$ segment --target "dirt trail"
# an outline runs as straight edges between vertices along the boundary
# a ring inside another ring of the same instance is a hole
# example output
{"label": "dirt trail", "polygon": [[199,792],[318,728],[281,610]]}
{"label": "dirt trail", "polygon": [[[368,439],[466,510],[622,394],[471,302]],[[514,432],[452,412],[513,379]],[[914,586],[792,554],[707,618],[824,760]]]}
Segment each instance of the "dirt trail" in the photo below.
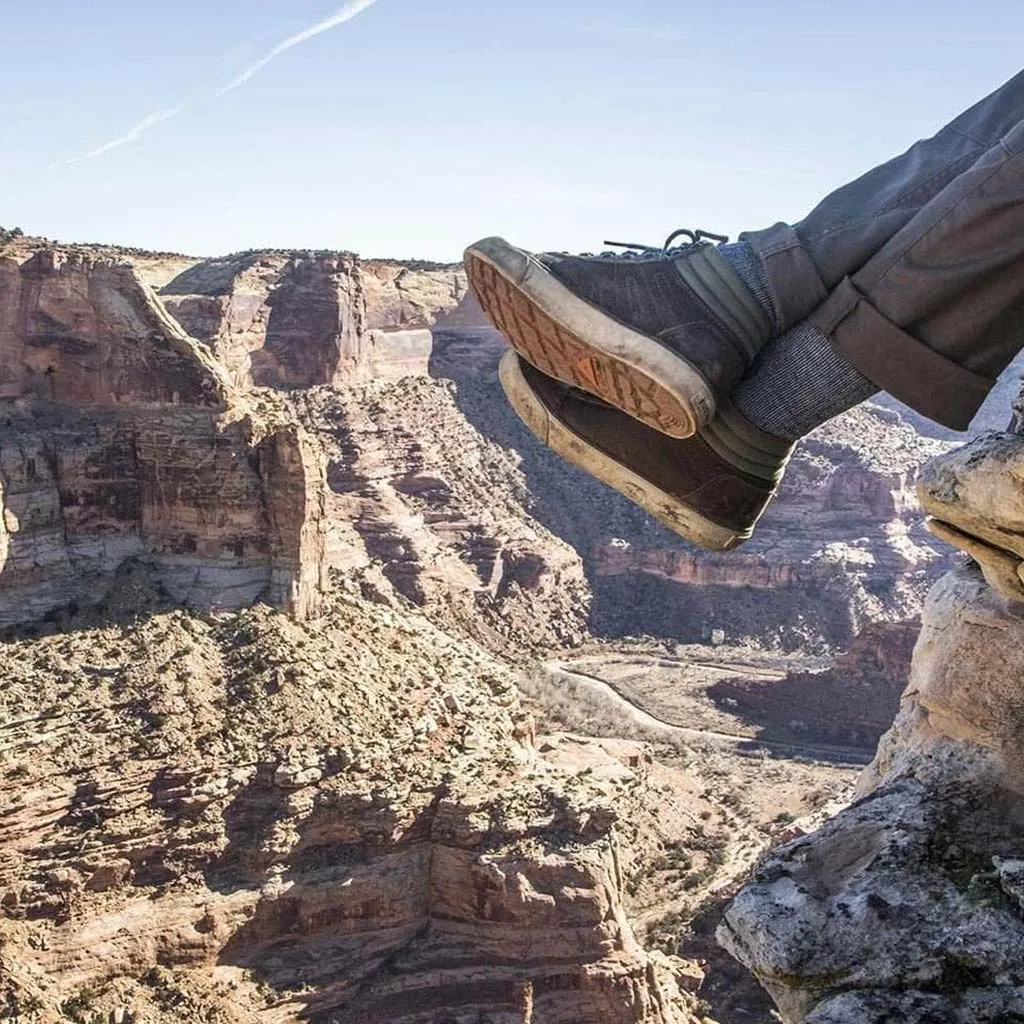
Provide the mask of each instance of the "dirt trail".
{"label": "dirt trail", "polygon": [[778,754],[806,757],[844,766],[862,766],[871,762],[873,754],[863,749],[826,745],[797,744],[762,739],[724,732],[679,726],[659,718],[639,707],[616,689],[614,685],[596,676],[558,661],[549,661],[542,666],[553,678],[571,682],[611,703],[634,724],[654,734],[685,741],[708,741],[747,753],[763,750]]}

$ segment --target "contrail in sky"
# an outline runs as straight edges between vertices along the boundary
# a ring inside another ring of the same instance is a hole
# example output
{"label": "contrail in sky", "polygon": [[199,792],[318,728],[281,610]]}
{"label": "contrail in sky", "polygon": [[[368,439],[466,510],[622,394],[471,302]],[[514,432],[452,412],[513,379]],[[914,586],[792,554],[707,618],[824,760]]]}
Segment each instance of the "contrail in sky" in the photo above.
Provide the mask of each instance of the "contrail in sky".
{"label": "contrail in sky", "polygon": [[[352,19],[374,4],[378,0],[350,0],[334,13],[285,39],[216,92],[214,96],[221,96],[243,85],[279,55],[307,41]],[[52,168],[67,166],[91,160],[134,141],[151,128],[178,115],[187,109],[192,103],[186,102],[172,108],[157,111],[143,118],[124,134],[82,155],[53,163]]]}
{"label": "contrail in sky", "polygon": [[54,167],[65,166],[82,162],[98,157],[114,149],[134,141],[150,128],[177,115],[186,109],[186,103],[175,107],[155,112],[149,115],[138,122],[126,133],[83,155],[57,162]]}
{"label": "contrail in sky", "polygon": [[218,96],[234,90],[248,81],[264,67],[281,54],[305,42],[350,20],[374,4],[378,0],[350,0],[331,15],[282,41],[261,58],[252,64],[229,83],[217,91]]}

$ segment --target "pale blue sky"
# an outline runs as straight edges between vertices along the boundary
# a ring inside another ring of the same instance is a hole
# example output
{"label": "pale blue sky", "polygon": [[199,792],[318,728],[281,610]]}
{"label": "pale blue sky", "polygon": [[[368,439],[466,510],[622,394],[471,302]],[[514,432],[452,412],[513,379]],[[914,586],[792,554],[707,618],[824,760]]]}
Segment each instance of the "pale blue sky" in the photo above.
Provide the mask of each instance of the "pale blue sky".
{"label": "pale blue sky", "polygon": [[[863,0],[855,4],[809,0],[629,0],[519,0],[379,0],[348,21],[277,55],[240,87],[217,93],[285,40],[336,12],[344,0],[178,0],[173,6],[125,0],[45,0],[4,10],[0,68],[0,224],[65,240],[113,242],[208,255],[259,246],[349,248],[367,255],[456,259],[466,242],[496,232],[532,248],[592,249],[606,237],[656,243],[678,225],[732,233],[802,216],[825,192],[926,135],[1021,68],[1024,5],[1017,0]],[[122,137],[147,117],[181,107],[182,111],[93,158],[69,163]]]}

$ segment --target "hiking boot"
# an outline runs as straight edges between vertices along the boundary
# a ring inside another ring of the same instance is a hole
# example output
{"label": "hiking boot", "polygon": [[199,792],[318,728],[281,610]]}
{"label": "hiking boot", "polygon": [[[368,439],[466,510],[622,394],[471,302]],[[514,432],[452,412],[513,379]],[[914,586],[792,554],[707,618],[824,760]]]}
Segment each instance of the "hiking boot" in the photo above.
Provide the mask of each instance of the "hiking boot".
{"label": "hiking boot", "polygon": [[[464,258],[469,281],[488,316],[529,363],[557,379],[590,392],[655,430],[673,437],[688,438],[712,420],[718,401],[728,395],[772,332],[772,319],[717,249],[703,232],[676,232],[661,250],[635,246],[633,252],[578,256],[549,253],[530,254],[499,238],[487,238],[469,247]],[[679,233],[693,241],[675,248],[670,245]]]}
{"label": "hiking boot", "polygon": [[502,386],[515,411],[539,440],[576,466],[623,494],[689,542],[714,552],[732,549],[749,539],[760,516],[776,492],[793,446],[758,430],[728,404],[704,431],[690,439],[675,439],[651,429],[599,399],[545,375],[510,350],[502,358],[499,373]]}

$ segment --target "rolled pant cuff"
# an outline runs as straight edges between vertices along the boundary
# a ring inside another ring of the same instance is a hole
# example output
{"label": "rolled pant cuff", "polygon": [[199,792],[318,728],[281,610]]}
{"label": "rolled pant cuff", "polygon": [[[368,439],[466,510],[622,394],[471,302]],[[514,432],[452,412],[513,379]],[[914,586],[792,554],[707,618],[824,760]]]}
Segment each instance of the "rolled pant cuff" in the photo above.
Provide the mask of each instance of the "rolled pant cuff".
{"label": "rolled pant cuff", "polygon": [[955,430],[966,430],[994,384],[995,380],[979,375],[938,353],[891,322],[847,278],[839,284],[826,301],[807,319],[830,338],[837,351],[865,377],[878,387],[933,421]]}
{"label": "rolled pant cuff", "polygon": [[742,233],[738,240],[750,245],[762,263],[775,301],[776,334],[782,333],[801,321],[813,310],[826,300],[829,292],[810,255],[792,226],[781,222],[765,230]]}

